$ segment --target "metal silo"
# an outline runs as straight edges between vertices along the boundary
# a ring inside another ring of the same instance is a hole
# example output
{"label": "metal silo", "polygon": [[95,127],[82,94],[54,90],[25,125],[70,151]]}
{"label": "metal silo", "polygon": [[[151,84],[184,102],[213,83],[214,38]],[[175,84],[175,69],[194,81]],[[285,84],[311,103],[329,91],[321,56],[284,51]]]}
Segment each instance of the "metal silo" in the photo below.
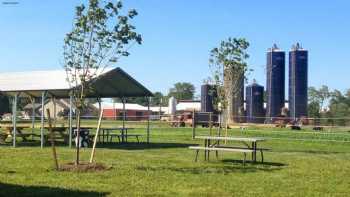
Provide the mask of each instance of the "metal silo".
{"label": "metal silo", "polygon": [[308,87],[308,51],[302,48],[298,42],[296,45],[294,45],[289,53],[289,105],[290,117],[295,119],[303,116],[307,116],[307,109],[308,95],[307,91]]}
{"label": "metal silo", "polygon": [[252,82],[254,83],[246,87],[246,110],[247,122],[252,123],[263,123],[265,119],[264,116],[264,105],[263,107],[264,99],[264,87],[260,85],[259,86],[256,82]]}
{"label": "metal silo", "polygon": [[266,114],[267,122],[271,122],[273,119],[273,117],[277,117],[281,115],[281,110],[284,106],[285,100],[285,52],[281,50],[275,45],[270,49],[268,50],[267,55],[267,69],[266,67],[267,75],[267,80],[266,84],[267,94],[267,99]]}
{"label": "metal silo", "polygon": [[175,98],[174,97],[170,97],[168,103],[168,114],[174,116],[176,113],[176,108],[177,102]]}
{"label": "metal silo", "polygon": [[214,112],[213,102],[215,94],[215,88],[211,85],[205,84],[201,86],[201,111],[204,112]]}

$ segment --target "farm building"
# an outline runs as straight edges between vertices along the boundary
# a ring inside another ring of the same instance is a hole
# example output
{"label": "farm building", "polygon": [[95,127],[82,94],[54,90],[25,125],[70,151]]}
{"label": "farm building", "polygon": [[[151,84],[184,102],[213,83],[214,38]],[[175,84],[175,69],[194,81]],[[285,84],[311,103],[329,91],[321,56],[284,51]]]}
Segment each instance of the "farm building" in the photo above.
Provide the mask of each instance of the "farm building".
{"label": "farm building", "polygon": [[179,100],[176,106],[176,110],[178,113],[185,112],[193,112],[193,110],[196,111],[201,111],[201,101],[193,100]]}
{"label": "farm building", "polygon": [[[50,116],[53,117],[64,118],[68,118],[69,115],[70,103],[69,99],[47,99],[44,104],[44,109],[49,109],[50,111]],[[34,116],[40,119],[42,111],[41,106],[42,108],[41,103],[34,103],[34,105],[30,103],[26,105],[23,109],[25,114],[32,118],[33,112],[34,111],[35,112]],[[91,104],[89,104],[86,109],[82,114],[83,117],[92,117],[97,116],[98,112],[98,108]],[[72,105],[73,113],[75,107],[73,106]],[[45,119],[47,115],[46,113],[45,113],[44,114]]]}
{"label": "farm building", "polygon": [[[147,120],[148,115],[151,115],[151,112],[148,112],[148,108],[144,106],[138,104],[130,103],[125,103],[125,110],[126,120],[132,121],[141,120]],[[101,102],[101,106],[103,110],[103,114],[104,118],[109,119],[123,120],[123,111],[124,113],[123,103]],[[95,104],[95,107],[98,107],[98,104]]]}

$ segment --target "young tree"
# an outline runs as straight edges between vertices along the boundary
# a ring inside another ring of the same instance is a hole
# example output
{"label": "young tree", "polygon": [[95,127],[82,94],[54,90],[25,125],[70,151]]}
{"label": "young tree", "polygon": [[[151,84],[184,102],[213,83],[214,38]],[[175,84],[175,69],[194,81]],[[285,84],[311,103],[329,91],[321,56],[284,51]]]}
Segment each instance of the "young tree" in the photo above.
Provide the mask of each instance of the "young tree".
{"label": "young tree", "polygon": [[185,82],[177,82],[179,83],[175,83],[173,88],[170,88],[169,91],[168,97],[174,96],[177,100],[192,100],[194,96],[195,90],[195,88],[193,84]]}
{"label": "young tree", "polygon": [[[107,67],[116,63],[120,57],[129,55],[128,49],[136,43],[141,45],[141,35],[136,32],[134,27],[130,22],[137,14],[136,10],[132,9],[125,14],[122,13],[123,6],[121,2],[96,0],[89,0],[87,8],[84,4],[76,7],[75,18],[72,31],[67,34],[64,41],[64,67],[67,73],[67,77],[71,85],[74,101],[76,108],[77,134],[80,130],[80,115],[85,106],[85,97],[89,92],[94,91],[91,87],[91,80]],[[79,146],[77,146],[76,157],[76,164],[79,164]],[[77,135],[78,140],[79,142],[79,135]]]}
{"label": "young tree", "polygon": [[243,113],[243,100],[242,96],[245,78],[245,74],[248,70],[248,66],[246,61],[249,57],[247,50],[249,46],[249,42],[243,38],[229,38],[225,41],[222,41],[219,47],[211,50],[210,55],[209,63],[213,73],[212,81],[217,89],[217,96],[216,102],[221,104],[222,108],[225,112],[225,115],[227,123],[235,122],[234,116],[241,116]]}

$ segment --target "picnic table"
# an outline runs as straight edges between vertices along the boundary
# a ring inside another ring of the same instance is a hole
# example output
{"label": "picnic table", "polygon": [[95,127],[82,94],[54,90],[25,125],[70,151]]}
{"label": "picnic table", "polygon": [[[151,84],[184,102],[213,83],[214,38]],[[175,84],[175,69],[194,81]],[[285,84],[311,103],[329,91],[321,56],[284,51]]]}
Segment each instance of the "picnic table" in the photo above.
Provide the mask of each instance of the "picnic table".
{"label": "picnic table", "polygon": [[[239,152],[243,153],[244,154],[244,158],[243,162],[245,163],[247,153],[251,153],[252,155],[252,162],[256,162],[257,158],[256,156],[256,152],[259,151],[261,152],[262,161],[263,163],[263,150],[269,150],[265,148],[261,148],[257,146],[258,142],[266,141],[264,140],[266,139],[259,137],[230,137],[210,136],[197,136],[196,139],[203,139],[204,141],[204,147],[198,146],[190,146],[189,148],[197,151],[195,162],[197,159],[199,150],[204,150],[204,156],[205,160],[209,160],[209,155],[211,150],[216,152],[216,156],[218,157],[218,151]],[[219,145],[222,141],[226,142],[227,141],[234,141],[242,143],[245,147],[239,146],[240,147],[234,146],[229,146]]]}
{"label": "picnic table", "polygon": [[[105,136],[108,142],[108,138],[110,142],[112,142],[113,138],[113,137],[117,137],[119,141],[120,142],[125,143],[123,142],[128,142],[128,137],[135,137],[139,143],[139,137],[142,135],[134,134],[128,134],[129,129],[130,130],[132,130],[135,128],[127,127],[116,127],[114,128],[102,128],[102,140],[103,144],[105,141]],[[119,133],[114,133],[114,131],[119,131]],[[100,140],[100,134],[99,136],[99,142]]]}
{"label": "picnic table", "polygon": [[[68,138],[68,133],[67,131],[68,127],[62,126],[54,126],[50,128],[49,126],[45,126],[44,128],[49,131],[51,128],[53,133],[58,134],[58,136],[56,135],[55,134],[54,139],[63,139],[64,141],[64,143],[68,143],[69,139]],[[44,136],[45,142],[48,142],[49,138],[49,135],[45,135],[44,133]],[[39,135],[36,136],[40,137],[40,133]]]}
{"label": "picnic table", "polygon": [[[13,131],[14,127],[12,126],[3,126],[1,127],[4,131],[4,132],[1,136],[0,141],[1,143],[5,142],[7,138],[12,136],[13,135]],[[31,134],[26,134],[22,133],[22,130],[30,127],[23,126],[19,126],[21,127],[16,127],[16,135],[17,135],[23,139],[23,141],[27,141],[27,137]]]}

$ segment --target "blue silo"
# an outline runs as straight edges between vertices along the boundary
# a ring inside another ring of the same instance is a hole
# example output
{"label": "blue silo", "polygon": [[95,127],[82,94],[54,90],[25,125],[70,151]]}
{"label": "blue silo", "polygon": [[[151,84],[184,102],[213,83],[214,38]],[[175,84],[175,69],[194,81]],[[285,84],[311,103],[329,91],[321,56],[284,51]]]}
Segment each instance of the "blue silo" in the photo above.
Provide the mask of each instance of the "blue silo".
{"label": "blue silo", "polygon": [[268,50],[267,55],[267,64],[266,68],[267,74],[267,80],[266,85],[267,95],[266,118],[267,122],[271,122],[274,117],[279,117],[281,114],[281,110],[284,106],[285,100],[285,52],[281,50],[275,45],[270,49]]}
{"label": "blue silo", "polygon": [[201,111],[204,112],[214,112],[213,102],[215,95],[216,97],[216,92],[214,86],[206,84],[205,84],[201,86]]}
{"label": "blue silo", "polygon": [[264,87],[260,85],[259,85],[255,82],[252,83],[252,84],[246,87],[246,110],[247,122],[252,123],[263,123],[265,119],[264,108],[263,104],[264,102]]}
{"label": "blue silo", "polygon": [[308,51],[302,48],[298,42],[296,45],[294,45],[289,53],[289,107],[290,117],[294,119],[307,116],[308,88]]}

